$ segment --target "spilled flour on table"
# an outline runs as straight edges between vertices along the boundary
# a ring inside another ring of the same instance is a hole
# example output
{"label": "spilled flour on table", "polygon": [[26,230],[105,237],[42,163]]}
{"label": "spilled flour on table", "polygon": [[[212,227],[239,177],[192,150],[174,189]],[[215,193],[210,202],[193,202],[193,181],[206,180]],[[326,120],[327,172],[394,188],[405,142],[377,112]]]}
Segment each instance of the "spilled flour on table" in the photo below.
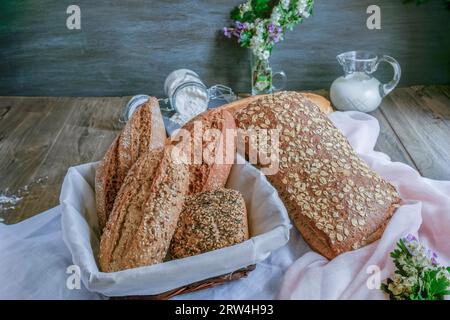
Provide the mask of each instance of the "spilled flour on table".
{"label": "spilled flour on table", "polygon": [[[10,210],[15,208],[18,203],[22,200],[22,197],[20,197],[13,195],[8,195],[1,193],[0,194],[0,213],[4,211]],[[4,220],[1,216],[0,218],[0,222],[3,222]]]}
{"label": "spilled flour on table", "polygon": [[48,180],[48,176],[43,176],[45,177],[40,177],[36,179],[27,185],[20,188],[13,194],[10,193],[8,189],[0,190],[0,223],[5,222],[6,215],[14,210],[19,207],[22,200],[26,197],[30,199],[32,189],[36,187],[43,187]]}

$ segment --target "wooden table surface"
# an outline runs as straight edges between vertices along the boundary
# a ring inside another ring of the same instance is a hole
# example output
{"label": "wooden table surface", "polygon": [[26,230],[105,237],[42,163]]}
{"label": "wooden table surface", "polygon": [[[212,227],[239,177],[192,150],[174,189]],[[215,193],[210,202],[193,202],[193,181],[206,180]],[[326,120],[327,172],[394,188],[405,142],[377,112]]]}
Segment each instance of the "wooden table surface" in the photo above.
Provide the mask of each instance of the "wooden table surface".
{"label": "wooden table surface", "polygon": [[[77,98],[55,97],[0,97],[0,195],[16,196],[22,199],[15,205],[0,204],[0,221],[10,224],[20,221],[57,205],[62,181],[69,167],[88,162],[100,160],[121,127],[118,118],[121,110],[130,97],[95,97]],[[450,180],[450,86],[416,86],[397,89],[385,98],[380,108],[371,114],[379,120],[381,130],[376,149],[389,155],[393,161],[404,162],[417,169],[423,176],[440,180]],[[325,90],[320,92],[326,95]]]}

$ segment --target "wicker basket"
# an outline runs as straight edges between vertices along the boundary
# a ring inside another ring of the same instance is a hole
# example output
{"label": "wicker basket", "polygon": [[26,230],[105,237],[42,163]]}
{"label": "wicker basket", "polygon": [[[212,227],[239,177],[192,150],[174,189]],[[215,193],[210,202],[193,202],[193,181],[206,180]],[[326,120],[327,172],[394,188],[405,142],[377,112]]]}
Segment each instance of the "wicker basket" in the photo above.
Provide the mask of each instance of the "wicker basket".
{"label": "wicker basket", "polygon": [[117,300],[166,300],[178,295],[193,292],[204,289],[211,288],[224,283],[246,277],[252,271],[256,269],[256,265],[252,265],[227,274],[196,282],[191,284],[156,295],[140,296],[113,297],[110,299]]}

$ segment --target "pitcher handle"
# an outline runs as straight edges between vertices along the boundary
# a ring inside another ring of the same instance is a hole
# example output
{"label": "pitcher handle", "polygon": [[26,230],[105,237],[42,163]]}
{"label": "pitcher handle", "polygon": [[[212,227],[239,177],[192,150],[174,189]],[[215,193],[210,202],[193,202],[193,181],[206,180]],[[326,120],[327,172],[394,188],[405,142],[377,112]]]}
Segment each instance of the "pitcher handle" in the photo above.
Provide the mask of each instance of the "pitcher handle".
{"label": "pitcher handle", "polygon": [[276,86],[272,85],[273,92],[274,91],[279,91],[283,90],[286,86],[287,82],[287,77],[284,71],[279,71],[274,73],[273,73],[272,77],[272,81],[273,83],[273,79],[278,76],[279,77],[281,78],[281,84],[278,86]]}
{"label": "pitcher handle", "polygon": [[394,71],[394,75],[393,79],[389,82],[385,84],[381,84],[379,90],[380,88],[380,94],[382,98],[383,98],[389,94],[398,84],[400,80],[401,76],[401,68],[399,63],[392,57],[387,55],[384,55],[379,59],[378,64],[381,62],[386,62],[390,64],[393,67]]}

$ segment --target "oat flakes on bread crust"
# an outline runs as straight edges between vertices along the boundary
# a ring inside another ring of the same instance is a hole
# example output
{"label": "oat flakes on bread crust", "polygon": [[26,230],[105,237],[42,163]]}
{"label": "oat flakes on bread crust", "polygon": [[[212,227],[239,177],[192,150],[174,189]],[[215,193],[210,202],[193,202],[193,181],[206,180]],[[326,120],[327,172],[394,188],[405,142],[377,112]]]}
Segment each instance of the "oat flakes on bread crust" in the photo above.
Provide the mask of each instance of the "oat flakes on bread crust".
{"label": "oat flakes on bread crust", "polygon": [[158,102],[155,97],[150,97],[147,103],[146,103],[134,112],[131,118],[114,141],[97,167],[95,179],[96,205],[100,232],[102,231],[112,210],[116,196],[129,170],[141,155],[150,150],[163,147],[165,142],[166,134],[163,121]]}
{"label": "oat flakes on bread crust", "polygon": [[344,252],[358,248],[379,238],[400,200],[397,192],[393,186],[368,167],[366,163],[357,155],[343,135],[321,111],[302,94],[294,92],[282,92],[266,96],[250,104],[235,115],[237,127],[244,129],[253,128],[280,129],[280,139],[279,170],[277,174],[266,176],[277,190],[286,207],[291,218],[307,242],[323,255],[330,259]]}
{"label": "oat flakes on bread crust", "polygon": [[[234,116],[234,114],[246,107],[251,103],[267,95],[257,95],[255,96],[251,96],[237,100],[220,107],[221,110],[226,110]],[[333,112],[333,107],[332,109],[331,103],[328,99],[320,95],[309,92],[299,92],[301,93],[314,104],[318,106],[323,113],[328,115],[329,113]]]}

